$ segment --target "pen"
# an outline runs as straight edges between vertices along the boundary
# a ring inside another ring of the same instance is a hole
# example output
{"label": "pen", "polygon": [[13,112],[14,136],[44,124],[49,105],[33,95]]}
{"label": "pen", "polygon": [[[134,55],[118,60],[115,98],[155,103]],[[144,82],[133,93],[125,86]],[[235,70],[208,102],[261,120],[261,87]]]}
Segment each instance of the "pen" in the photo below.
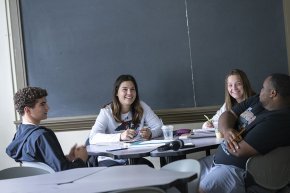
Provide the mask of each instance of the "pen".
{"label": "pen", "polygon": [[124,147],[126,148],[121,148],[111,149],[105,150],[108,152],[117,151],[121,150],[125,150],[129,148]]}
{"label": "pen", "polygon": [[208,122],[212,123],[212,121],[213,120],[209,119],[210,118],[206,115],[203,116],[207,119]]}
{"label": "pen", "polygon": [[[242,141],[242,139],[241,135],[246,129],[243,127],[240,131],[236,136],[235,138],[230,141],[233,142],[240,143],[238,142]],[[223,145],[226,145],[224,144],[223,143],[222,148],[224,149],[226,147],[223,147]],[[229,146],[227,147],[230,149],[231,149]],[[224,151],[229,155],[226,151],[228,150]]]}
{"label": "pen", "polygon": [[238,134],[237,137],[240,137],[241,135],[246,129],[245,130],[244,126]]}
{"label": "pen", "polygon": [[[246,129],[243,127],[240,132],[239,132],[234,140],[234,141],[239,142],[243,139],[241,137],[242,134]],[[236,141],[236,139],[237,139],[237,140]]]}

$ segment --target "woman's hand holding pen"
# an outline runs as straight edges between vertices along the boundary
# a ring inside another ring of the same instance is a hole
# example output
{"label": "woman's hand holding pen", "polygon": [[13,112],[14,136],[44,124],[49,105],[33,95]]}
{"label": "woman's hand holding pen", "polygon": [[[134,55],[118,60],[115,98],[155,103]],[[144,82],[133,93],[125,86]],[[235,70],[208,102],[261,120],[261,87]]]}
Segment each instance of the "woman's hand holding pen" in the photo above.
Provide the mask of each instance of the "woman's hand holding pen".
{"label": "woman's hand holding pen", "polygon": [[209,117],[205,115],[203,116],[205,117],[207,121],[204,123],[203,128],[214,128],[214,126],[211,118],[210,120]]}
{"label": "woman's hand holding pen", "polygon": [[204,128],[214,128],[214,126],[211,121],[206,121],[204,125]]}
{"label": "woman's hand holding pen", "polygon": [[128,128],[129,129],[127,129],[123,132],[121,134],[121,140],[130,140],[134,138],[137,134],[136,130]]}
{"label": "woman's hand holding pen", "polygon": [[151,139],[152,135],[152,134],[151,130],[147,127],[144,127],[140,129],[140,136],[145,139],[147,140]]}

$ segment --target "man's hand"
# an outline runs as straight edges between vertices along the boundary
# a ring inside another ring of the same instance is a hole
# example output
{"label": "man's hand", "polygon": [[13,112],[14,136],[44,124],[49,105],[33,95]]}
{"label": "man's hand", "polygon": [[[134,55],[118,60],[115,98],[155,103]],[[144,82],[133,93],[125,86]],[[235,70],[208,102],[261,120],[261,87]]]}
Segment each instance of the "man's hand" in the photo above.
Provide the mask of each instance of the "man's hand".
{"label": "man's hand", "polygon": [[66,156],[68,160],[73,161],[75,158],[75,149],[77,148],[77,144],[75,144],[70,150],[69,154],[67,155]]}
{"label": "man's hand", "polygon": [[87,151],[85,146],[77,146],[77,144],[75,144],[70,150],[69,154],[67,155],[66,156],[68,160],[72,161],[78,158],[82,159],[85,163],[87,161],[88,157]]}
{"label": "man's hand", "polygon": [[[242,136],[241,138],[241,133],[240,133],[237,131],[233,129],[229,129],[226,131],[224,131],[224,138],[227,143],[228,149],[233,150],[231,151],[236,152],[239,148],[240,150],[239,142],[243,140]],[[242,133],[244,130],[243,128]]]}
{"label": "man's hand", "polygon": [[75,157],[75,158],[79,158],[83,160],[85,162],[86,162],[88,158],[88,154],[85,146],[80,146],[76,148],[75,149],[75,153],[74,151]]}

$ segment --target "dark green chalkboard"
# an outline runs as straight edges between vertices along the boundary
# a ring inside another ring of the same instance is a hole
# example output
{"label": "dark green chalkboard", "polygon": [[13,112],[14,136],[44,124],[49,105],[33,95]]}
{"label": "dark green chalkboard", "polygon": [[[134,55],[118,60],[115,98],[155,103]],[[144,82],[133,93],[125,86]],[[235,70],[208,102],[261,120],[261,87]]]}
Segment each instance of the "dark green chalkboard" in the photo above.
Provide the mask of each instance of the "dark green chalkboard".
{"label": "dark green chalkboard", "polygon": [[224,78],[227,72],[233,68],[241,68],[247,73],[255,89],[259,89],[265,76],[272,72],[284,72],[288,70],[285,40],[282,1],[276,0],[161,0],[19,0],[20,4],[26,67],[28,85],[46,87],[49,92],[48,102],[50,106],[50,117],[60,117],[97,114],[100,108],[111,100],[114,80],[121,74],[131,74],[135,76],[139,85],[140,97],[154,109],[167,109],[219,105],[223,103],[224,93]]}

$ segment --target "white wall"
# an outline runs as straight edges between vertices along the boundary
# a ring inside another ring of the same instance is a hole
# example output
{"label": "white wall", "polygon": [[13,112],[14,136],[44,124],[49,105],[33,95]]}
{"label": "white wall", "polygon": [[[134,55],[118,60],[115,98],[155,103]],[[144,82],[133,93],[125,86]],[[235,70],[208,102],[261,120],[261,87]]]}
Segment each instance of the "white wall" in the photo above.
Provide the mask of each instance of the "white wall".
{"label": "white wall", "polygon": [[[15,166],[19,165],[12,159],[6,154],[5,150],[7,146],[11,141],[13,137],[16,130],[16,126],[13,122],[17,119],[14,109],[13,100],[13,96],[15,92],[13,86],[13,79],[11,55],[10,50],[9,39],[8,26],[8,20],[5,0],[0,0],[0,153],[0,170],[8,167]],[[65,153],[69,152],[71,146],[72,146],[76,143],[83,144],[88,135],[89,131],[76,131],[72,132],[60,132],[56,133],[62,146]]]}
{"label": "white wall", "polygon": [[9,42],[8,33],[6,12],[5,5],[5,0],[0,0],[0,150],[1,154],[0,159],[0,169],[2,169],[16,164],[14,161],[6,155],[5,150],[6,147],[13,137],[15,130],[15,126],[13,122],[15,119],[15,115],[13,107],[13,88],[11,68],[11,64],[9,50]]}

